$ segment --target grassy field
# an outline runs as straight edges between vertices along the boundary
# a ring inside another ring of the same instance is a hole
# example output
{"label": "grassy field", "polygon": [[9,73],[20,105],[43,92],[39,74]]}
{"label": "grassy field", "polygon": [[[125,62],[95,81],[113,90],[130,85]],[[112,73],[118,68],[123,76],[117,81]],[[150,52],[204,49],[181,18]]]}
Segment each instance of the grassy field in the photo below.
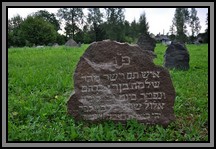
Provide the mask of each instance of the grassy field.
{"label": "grassy field", "polygon": [[[135,121],[128,121],[127,125],[123,126],[120,124],[115,125],[111,122],[99,124],[76,123],[71,116],[67,115],[67,108],[66,104],[68,99],[74,88],[72,75],[80,58],[84,52],[88,45],[84,45],[79,48],[53,47],[39,48],[14,48],[8,49],[8,141],[208,141],[208,65],[208,44],[198,46],[194,45],[187,45],[190,55],[190,69],[186,71],[170,70],[171,77],[176,91],[176,96],[174,108],[176,121],[171,123],[166,129],[158,125],[152,126],[148,126],[140,124]],[[166,49],[164,45],[158,44],[155,50],[157,57],[154,62],[158,65],[163,65],[163,56]]]}

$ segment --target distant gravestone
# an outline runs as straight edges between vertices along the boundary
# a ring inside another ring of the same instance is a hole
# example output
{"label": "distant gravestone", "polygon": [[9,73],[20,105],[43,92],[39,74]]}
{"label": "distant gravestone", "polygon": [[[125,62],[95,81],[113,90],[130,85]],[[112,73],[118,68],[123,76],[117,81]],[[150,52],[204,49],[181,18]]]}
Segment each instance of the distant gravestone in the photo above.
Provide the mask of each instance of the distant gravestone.
{"label": "distant gravestone", "polygon": [[93,122],[99,122],[107,120],[111,120],[115,122],[120,122],[124,124],[129,120],[134,119],[142,123],[149,124],[159,124],[166,126],[175,119],[173,107],[174,106],[175,92],[168,70],[164,69],[163,67],[157,66],[153,63],[153,59],[150,52],[140,49],[140,47],[111,41],[98,41],[100,42],[95,42],[90,45],[85,52],[78,63],[73,77],[74,81],[74,86],[75,92],[71,95],[67,104],[69,113],[77,120],[83,120]]}
{"label": "distant gravestone", "polygon": [[78,47],[81,47],[81,42],[79,42],[78,45]]}
{"label": "distant gravestone", "polygon": [[52,43],[48,43],[47,47],[48,46],[52,46],[53,44]]}
{"label": "distant gravestone", "polygon": [[181,70],[188,70],[189,68],[189,62],[190,56],[188,51],[184,43],[177,42],[173,42],[166,50],[164,57],[164,65],[166,68],[173,69],[173,68]]}
{"label": "distant gravestone", "polygon": [[70,46],[71,47],[78,46],[78,45],[73,39],[69,39],[65,44],[65,46]]}
{"label": "distant gravestone", "polygon": [[43,45],[40,45],[36,46],[36,48],[44,48],[44,46]]}
{"label": "distant gravestone", "polygon": [[54,47],[58,47],[60,45],[58,43],[54,43],[52,46]]}
{"label": "distant gravestone", "polygon": [[155,39],[150,37],[150,35],[146,34],[142,34],[139,38],[137,42],[137,45],[140,46],[141,49],[146,50],[153,51],[154,53],[154,49],[156,45],[156,43]]}

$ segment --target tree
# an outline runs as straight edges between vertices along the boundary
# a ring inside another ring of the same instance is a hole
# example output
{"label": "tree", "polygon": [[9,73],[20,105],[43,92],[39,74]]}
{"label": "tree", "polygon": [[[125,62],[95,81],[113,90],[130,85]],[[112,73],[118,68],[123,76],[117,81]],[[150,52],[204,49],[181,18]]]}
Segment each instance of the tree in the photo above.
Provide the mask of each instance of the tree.
{"label": "tree", "polygon": [[56,42],[60,45],[66,44],[65,43],[66,41],[66,37],[65,36],[58,33],[57,32]]}
{"label": "tree", "polygon": [[125,19],[124,24],[125,28],[124,26],[125,32],[125,36],[130,36],[130,23],[126,20]]}
{"label": "tree", "polygon": [[140,17],[139,20],[139,32],[142,34],[149,34],[149,30],[148,32],[149,26],[146,18],[146,14],[147,13],[143,12]]}
{"label": "tree", "polygon": [[66,30],[67,28],[66,32],[66,36],[69,36],[69,38],[73,38],[74,40],[74,36],[77,29],[79,29],[78,25],[79,25],[83,23],[83,8],[60,8],[58,11],[57,16],[66,21],[66,27],[67,25]]}
{"label": "tree", "polygon": [[[93,30],[90,30],[88,25],[85,25],[83,28],[83,43],[87,43],[88,44],[94,41],[95,34]],[[97,38],[99,38],[98,36]]]}
{"label": "tree", "polygon": [[79,32],[80,31],[79,27],[75,24],[73,24],[73,25],[67,22],[66,23],[64,29],[65,29],[66,37],[70,38],[75,39],[75,33]]}
{"label": "tree", "polygon": [[208,20],[209,20],[208,17],[209,17],[207,12],[206,16],[207,14],[206,23],[207,27],[205,31],[206,32],[202,34],[198,34],[202,36],[203,40],[204,43],[208,43],[209,42],[208,35],[209,37],[209,33]]}
{"label": "tree", "polygon": [[205,31],[207,34],[208,32],[208,17],[209,17],[207,12],[206,16],[207,15],[206,19],[206,23],[207,27]]}
{"label": "tree", "polygon": [[10,21],[10,28],[12,29],[19,28],[21,23],[23,22],[23,18],[19,15],[16,16],[10,19],[12,20],[8,20]]}
{"label": "tree", "polygon": [[108,38],[112,40],[116,40],[122,42],[120,41],[124,41],[124,18],[125,20],[124,12],[124,8],[105,8],[107,21],[106,22],[105,28],[107,37]]}
{"label": "tree", "polygon": [[82,30],[80,29],[76,29],[78,30],[75,35],[74,37],[75,41],[88,44],[96,40],[94,40],[95,33],[94,35],[94,31],[89,29],[89,25],[87,24],[85,25],[84,25]]}
{"label": "tree", "polygon": [[192,41],[194,37],[199,34],[199,32],[201,28],[200,24],[199,19],[197,16],[197,12],[195,8],[191,8],[190,15],[190,24],[192,36],[191,34]]}
{"label": "tree", "polygon": [[[106,32],[105,28],[106,30],[106,25],[108,25],[104,22],[100,24],[99,25],[96,31],[97,35],[97,40],[100,41],[106,39],[107,39]],[[92,36],[90,37],[93,39],[94,39]],[[92,32],[91,29],[90,32]],[[94,34],[93,32],[92,34]]]}
{"label": "tree", "polygon": [[28,46],[32,46],[33,44],[38,45],[46,45],[50,43],[52,43],[56,41],[57,33],[54,26],[48,22],[39,17],[29,16],[23,21],[23,22],[20,27],[22,35],[22,38],[25,39],[26,43]]}
{"label": "tree", "polygon": [[24,41],[21,37],[22,35],[20,31],[20,27],[23,21],[23,18],[19,15],[16,16],[8,20],[8,47],[13,46],[24,46],[25,42]]}
{"label": "tree", "polygon": [[124,41],[130,43],[134,42],[133,41],[133,39],[131,33],[131,28],[130,24],[126,19],[124,22],[124,31],[125,29],[124,33],[125,31],[125,36]]}
{"label": "tree", "polygon": [[94,40],[96,41],[100,40],[99,37],[100,32],[98,31],[100,30],[99,26],[102,22],[102,19],[103,15],[100,11],[100,8],[89,8],[88,11],[89,11],[87,20],[88,22],[92,27],[91,28],[93,29],[91,29],[94,33]]}
{"label": "tree", "polygon": [[139,25],[136,21],[135,19],[131,22],[130,33],[130,34],[133,40],[136,40],[134,39],[138,38],[139,30]]}
{"label": "tree", "polygon": [[49,13],[48,11],[44,10],[39,10],[38,12],[34,13],[33,17],[34,16],[41,17],[46,21],[47,21],[52,24],[54,25],[56,31],[60,30],[60,24],[58,20],[56,18],[54,13]]}
{"label": "tree", "polygon": [[189,13],[188,8],[176,8],[173,20],[173,24],[176,28],[176,39],[180,41],[185,42],[187,41],[187,35],[186,37],[187,28],[186,23],[188,23],[189,19]]}
{"label": "tree", "polygon": [[173,35],[177,32],[175,30],[174,21],[173,23],[170,27],[170,31],[169,29],[171,35]]}
{"label": "tree", "polygon": [[74,37],[75,41],[78,43],[79,42],[83,43],[84,36],[84,32],[80,29],[78,29]]}

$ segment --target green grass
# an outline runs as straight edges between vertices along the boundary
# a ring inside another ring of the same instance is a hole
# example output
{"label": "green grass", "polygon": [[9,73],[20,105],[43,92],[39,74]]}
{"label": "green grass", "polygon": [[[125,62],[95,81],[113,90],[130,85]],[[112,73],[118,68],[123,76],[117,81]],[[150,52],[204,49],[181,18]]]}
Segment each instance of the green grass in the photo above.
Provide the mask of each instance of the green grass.
{"label": "green grass", "polygon": [[[111,122],[107,122],[99,124],[89,124],[82,122],[75,123],[72,117],[67,114],[67,108],[66,104],[68,99],[74,88],[72,75],[78,62],[88,45],[84,45],[79,48],[56,47],[52,48],[48,47],[44,48],[14,48],[8,49],[8,140],[11,141],[208,141],[208,51],[208,45],[204,44],[199,46],[193,45],[187,45],[190,55],[190,67],[189,71],[170,70],[171,77],[176,91],[176,96],[174,108],[176,120],[170,124],[166,129],[158,125],[152,126],[147,126],[131,120],[124,126],[120,124],[115,124]],[[157,57],[155,60],[155,64],[163,66],[163,56],[166,49],[165,45],[157,44],[155,51]]]}

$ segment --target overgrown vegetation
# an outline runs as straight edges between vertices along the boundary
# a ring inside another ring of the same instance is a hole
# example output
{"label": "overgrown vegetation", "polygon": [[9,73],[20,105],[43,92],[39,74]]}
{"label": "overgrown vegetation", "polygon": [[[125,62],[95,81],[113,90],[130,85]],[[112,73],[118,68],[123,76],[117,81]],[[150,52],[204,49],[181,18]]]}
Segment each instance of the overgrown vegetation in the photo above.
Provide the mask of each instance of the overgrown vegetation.
{"label": "overgrown vegetation", "polygon": [[[25,18],[18,15],[13,17],[8,20],[8,47],[20,47],[27,46],[31,47],[34,45],[42,45],[46,46],[54,43],[58,43],[60,45],[64,44],[70,38],[74,39],[77,43],[79,42],[83,43],[88,44],[95,41],[100,41],[105,39],[109,39],[114,40],[121,42],[135,43],[141,34],[148,34],[153,37],[161,34],[155,35],[149,32],[149,26],[145,11],[139,16],[139,20],[137,22],[135,19],[131,22],[125,19],[125,8],[59,8],[56,14],[49,12],[45,10],[40,10],[34,13],[30,14]],[[197,12],[195,8],[176,8],[171,27],[169,32],[165,33],[167,37],[171,40],[178,40],[190,43],[193,43],[198,37],[204,43],[208,43],[208,27],[205,32],[206,33],[199,34],[200,29],[199,20],[197,16]],[[191,28],[192,35],[188,35],[188,32]],[[208,24],[208,14],[205,22]],[[86,9],[88,13],[84,13],[84,9]],[[190,25],[190,28],[187,28],[187,25]],[[61,31],[61,34],[58,32]]]}
{"label": "overgrown vegetation", "polygon": [[[176,91],[176,96],[174,108],[176,120],[170,124],[166,129],[158,125],[154,126],[147,126],[134,121],[130,121],[124,126],[120,124],[115,125],[111,122],[107,122],[99,124],[88,124],[84,122],[76,123],[71,115],[67,115],[67,108],[66,104],[73,89],[73,78],[72,76],[80,57],[89,45],[83,45],[79,48],[55,47],[33,48],[12,48],[8,49],[8,128],[8,141],[208,141],[208,52],[208,45],[204,44],[199,46],[193,45],[187,45],[190,55],[190,67],[189,71],[170,70],[171,77]],[[163,65],[163,56],[166,48],[163,44],[158,44],[154,52],[158,55],[154,62],[158,65]]]}

